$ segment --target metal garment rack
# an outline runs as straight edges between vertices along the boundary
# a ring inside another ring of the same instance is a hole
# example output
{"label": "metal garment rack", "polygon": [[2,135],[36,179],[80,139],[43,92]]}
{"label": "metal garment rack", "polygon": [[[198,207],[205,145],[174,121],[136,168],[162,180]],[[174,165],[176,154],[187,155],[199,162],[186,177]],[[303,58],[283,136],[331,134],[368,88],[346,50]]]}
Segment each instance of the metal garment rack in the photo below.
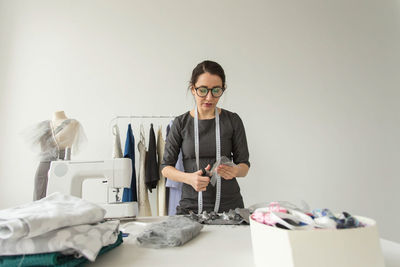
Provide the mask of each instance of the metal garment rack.
{"label": "metal garment rack", "polygon": [[172,119],[178,116],[170,115],[133,115],[129,116],[116,116],[112,118],[110,122],[110,127],[114,121],[118,121],[118,119]]}
{"label": "metal garment rack", "polygon": [[[109,125],[109,127],[110,129],[113,124],[113,122],[118,122],[118,119],[173,119],[178,116],[168,115],[134,115],[126,116],[128,115],[123,115],[121,116],[116,116],[111,119]],[[109,194],[107,191],[107,203],[109,200]]]}

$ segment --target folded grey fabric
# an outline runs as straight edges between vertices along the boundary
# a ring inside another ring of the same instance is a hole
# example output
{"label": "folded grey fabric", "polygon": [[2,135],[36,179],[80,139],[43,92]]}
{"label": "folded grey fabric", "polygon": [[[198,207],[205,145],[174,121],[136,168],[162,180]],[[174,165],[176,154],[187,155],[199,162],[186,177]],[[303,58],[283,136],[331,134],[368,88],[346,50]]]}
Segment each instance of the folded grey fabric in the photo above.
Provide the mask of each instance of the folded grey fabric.
{"label": "folded grey fabric", "polygon": [[53,230],[67,226],[96,223],[102,220],[105,214],[105,210],[99,206],[74,196],[66,195],[56,192],[40,200],[16,207],[3,210],[0,210],[0,239],[9,239],[30,238],[44,234]]}
{"label": "folded grey fabric", "polygon": [[42,235],[31,238],[11,239],[0,239],[0,256],[20,255],[56,252],[61,252],[68,255],[73,254],[82,255],[91,261],[95,260],[101,248],[108,245],[112,244],[117,240],[119,232],[119,220],[112,220],[94,224],[89,224],[66,227],[49,232]]}
{"label": "folded grey fabric", "polygon": [[180,246],[184,244],[192,239],[198,235],[203,227],[203,225],[188,218],[181,216],[173,216],[162,222],[153,224],[146,228],[142,233],[138,235],[137,240],[139,245],[145,247],[156,248],[173,247]]}

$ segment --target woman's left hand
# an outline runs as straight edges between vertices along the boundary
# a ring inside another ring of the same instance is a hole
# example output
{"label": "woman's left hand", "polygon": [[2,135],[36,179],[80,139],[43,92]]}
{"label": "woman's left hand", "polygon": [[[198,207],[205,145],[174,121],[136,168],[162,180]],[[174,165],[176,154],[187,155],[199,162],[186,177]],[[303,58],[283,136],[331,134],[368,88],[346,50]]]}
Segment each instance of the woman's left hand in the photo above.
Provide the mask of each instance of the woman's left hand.
{"label": "woman's left hand", "polygon": [[230,180],[236,177],[237,177],[239,171],[239,167],[237,166],[230,166],[222,164],[220,165],[219,165],[217,169],[217,173],[223,178],[227,180]]}

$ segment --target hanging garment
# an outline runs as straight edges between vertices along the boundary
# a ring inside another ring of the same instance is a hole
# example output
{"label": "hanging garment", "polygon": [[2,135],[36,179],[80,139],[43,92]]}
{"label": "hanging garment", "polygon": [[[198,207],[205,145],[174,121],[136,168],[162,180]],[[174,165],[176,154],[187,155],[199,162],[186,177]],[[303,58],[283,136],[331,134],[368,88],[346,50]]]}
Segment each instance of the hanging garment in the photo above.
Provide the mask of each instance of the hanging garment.
{"label": "hanging garment", "polygon": [[119,128],[117,124],[116,124],[112,127],[113,141],[113,147],[112,158],[121,158],[123,157],[122,152],[121,146],[120,133]]}
{"label": "hanging garment", "polygon": [[[176,211],[177,207],[178,206],[181,199],[182,193],[182,187],[183,183],[174,181],[170,179],[166,179],[166,185],[169,189],[168,211],[168,215],[176,215]],[[180,151],[177,162],[175,166],[176,169],[180,171],[184,172],[184,168],[182,158],[182,151]]]}
{"label": "hanging garment", "polygon": [[157,137],[157,145],[158,163],[159,174],[160,180],[158,181],[157,188],[157,215],[160,216],[166,216],[167,214],[166,195],[166,191],[165,178],[162,174],[161,172],[161,168],[160,164],[161,164],[164,152],[165,142],[162,135],[162,129],[163,128],[159,127]]}
{"label": "hanging garment", "polygon": [[170,135],[169,134],[169,132],[173,122],[173,120],[171,120],[166,129],[166,136]]}
{"label": "hanging garment", "polygon": [[[28,128],[23,134],[27,142],[31,147],[32,150],[37,154],[40,161],[35,174],[34,185],[33,200],[37,200],[46,196],[47,185],[48,181],[48,172],[50,168],[50,161],[63,160],[65,156],[65,148],[70,146],[74,155],[78,154],[83,147],[88,142],[82,126],[76,119],[65,119],[58,127],[54,128],[51,120],[43,121]],[[74,133],[72,134],[62,134],[66,132]],[[64,135],[60,139],[59,135]]]}
{"label": "hanging garment", "polygon": [[146,157],[146,186],[149,191],[152,192],[152,189],[156,188],[158,182],[160,178],[159,175],[159,170],[157,161],[157,157],[156,153],[157,153],[155,133],[154,132],[153,124],[152,123],[150,127],[149,138],[149,144],[148,151]]}
{"label": "hanging garment", "polygon": [[[181,201],[182,188],[182,184],[181,182],[177,182],[170,179],[166,178],[166,187],[169,188],[168,207],[168,215],[176,215],[176,208],[179,204],[180,199]],[[180,171],[184,172],[184,168],[182,160],[182,152],[180,151],[177,162],[175,166],[176,169]],[[172,120],[167,127],[167,138],[173,122]]]}
{"label": "hanging garment", "polygon": [[[52,161],[40,161],[38,166],[36,170],[34,181],[34,185],[33,200],[39,200],[45,197],[46,197],[47,186],[48,182],[48,172],[50,168],[51,162]],[[65,155],[65,150],[59,150],[59,158],[55,158],[54,160],[63,160]]]}
{"label": "hanging garment", "polygon": [[139,163],[138,184],[139,212],[139,216],[150,216],[152,215],[151,210],[148,194],[145,182],[145,175],[146,167],[145,169],[146,155],[146,150],[144,132],[143,127],[141,124],[140,135],[140,140],[138,144],[139,156]]}
{"label": "hanging garment", "polygon": [[123,196],[122,201],[124,202],[128,202],[137,201],[137,191],[136,180],[135,159],[135,142],[133,132],[130,124],[129,123],[128,127],[126,140],[125,145],[124,157],[126,158],[130,158],[132,162],[132,172],[131,185],[130,189],[126,188],[124,188]]}

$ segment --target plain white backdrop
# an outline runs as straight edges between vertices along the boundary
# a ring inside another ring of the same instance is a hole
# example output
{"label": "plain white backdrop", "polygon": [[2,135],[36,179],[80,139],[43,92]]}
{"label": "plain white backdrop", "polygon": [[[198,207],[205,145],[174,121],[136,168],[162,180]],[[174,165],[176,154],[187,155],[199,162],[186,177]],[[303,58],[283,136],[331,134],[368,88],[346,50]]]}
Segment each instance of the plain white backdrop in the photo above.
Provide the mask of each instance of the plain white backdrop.
{"label": "plain white backdrop", "polygon": [[[330,208],[334,211],[345,211],[377,219],[381,237],[400,242],[399,190],[400,186],[400,1],[371,0],[235,1],[91,1],[32,1],[0,0],[0,209],[31,201],[37,160],[20,135],[27,126],[51,118],[53,111],[64,110],[68,116],[79,120],[83,125],[89,140],[88,146],[76,159],[93,160],[111,158],[110,119],[116,115],[177,115],[185,112],[194,105],[187,88],[191,72],[197,63],[205,59],[216,60],[226,69],[228,89],[219,106],[238,113],[243,120],[246,128],[252,166],[248,176],[240,181],[246,207],[257,202],[276,200],[307,201],[312,208]],[[124,141],[127,122],[120,122],[122,137]],[[145,121],[146,133],[149,124]]]}

